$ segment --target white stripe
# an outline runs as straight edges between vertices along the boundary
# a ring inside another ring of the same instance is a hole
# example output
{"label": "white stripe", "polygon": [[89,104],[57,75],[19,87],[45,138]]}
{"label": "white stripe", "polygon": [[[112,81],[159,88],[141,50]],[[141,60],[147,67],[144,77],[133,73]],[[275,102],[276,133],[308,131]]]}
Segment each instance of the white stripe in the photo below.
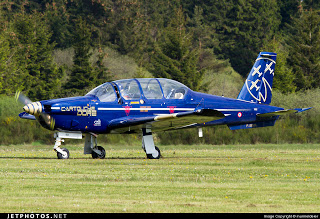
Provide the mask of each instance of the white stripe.
{"label": "white stripe", "polygon": [[[172,110],[177,111],[193,111],[196,109],[194,108],[173,108],[175,109],[169,108],[131,108],[127,109],[128,110],[133,111],[131,110],[142,111],[140,110],[149,111],[168,111]],[[122,107],[124,108],[103,108],[99,107],[98,110],[107,111],[109,111],[126,110],[126,108]]]}
{"label": "white stripe", "polygon": [[253,109],[216,109],[214,110],[221,111],[250,111]]}
{"label": "white stripe", "polygon": [[60,110],[60,107],[51,107],[52,110]]}
{"label": "white stripe", "polygon": [[[273,62],[275,64],[277,63],[272,59],[265,57],[261,57],[255,60],[257,61],[262,59],[266,59]],[[275,56],[275,55],[274,54],[274,56]]]}

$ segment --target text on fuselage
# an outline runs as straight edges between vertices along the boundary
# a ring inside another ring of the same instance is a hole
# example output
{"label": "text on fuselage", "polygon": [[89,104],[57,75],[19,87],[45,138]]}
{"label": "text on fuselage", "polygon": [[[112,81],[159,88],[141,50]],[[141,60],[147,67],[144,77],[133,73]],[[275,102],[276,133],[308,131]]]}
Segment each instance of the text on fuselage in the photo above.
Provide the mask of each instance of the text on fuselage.
{"label": "text on fuselage", "polygon": [[69,112],[70,111],[75,112],[75,111],[77,112],[77,116],[97,116],[97,111],[96,111],[94,106],[90,107],[86,106],[83,107],[79,106],[71,106],[67,107],[61,107],[61,111],[65,111]]}

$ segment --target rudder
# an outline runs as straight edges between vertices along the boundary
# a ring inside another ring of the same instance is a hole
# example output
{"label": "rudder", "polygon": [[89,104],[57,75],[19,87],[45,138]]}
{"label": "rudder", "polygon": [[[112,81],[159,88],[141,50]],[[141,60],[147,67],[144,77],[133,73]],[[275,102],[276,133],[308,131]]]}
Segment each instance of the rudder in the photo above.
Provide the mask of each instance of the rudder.
{"label": "rudder", "polygon": [[272,95],[272,87],[277,54],[270,52],[260,52],[242,88],[239,94],[237,99],[257,103],[270,104]]}

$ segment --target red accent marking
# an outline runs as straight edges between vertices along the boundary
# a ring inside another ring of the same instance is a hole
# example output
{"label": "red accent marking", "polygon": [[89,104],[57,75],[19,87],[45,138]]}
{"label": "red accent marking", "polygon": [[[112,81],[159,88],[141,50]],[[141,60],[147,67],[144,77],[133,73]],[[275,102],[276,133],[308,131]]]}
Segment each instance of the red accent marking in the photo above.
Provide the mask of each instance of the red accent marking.
{"label": "red accent marking", "polygon": [[126,115],[129,116],[131,106],[124,106]]}
{"label": "red accent marking", "polygon": [[174,109],[177,107],[174,106],[169,106],[169,110],[170,114],[174,113]]}

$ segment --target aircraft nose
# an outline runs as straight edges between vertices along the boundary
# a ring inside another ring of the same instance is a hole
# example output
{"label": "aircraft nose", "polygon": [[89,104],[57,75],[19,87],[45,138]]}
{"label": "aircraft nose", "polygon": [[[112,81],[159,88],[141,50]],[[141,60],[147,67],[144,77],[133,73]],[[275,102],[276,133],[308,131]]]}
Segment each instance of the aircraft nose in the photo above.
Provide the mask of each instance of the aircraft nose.
{"label": "aircraft nose", "polygon": [[28,104],[23,107],[23,110],[27,113],[33,115],[39,115],[42,111],[42,106],[40,102],[33,102],[29,104]]}

